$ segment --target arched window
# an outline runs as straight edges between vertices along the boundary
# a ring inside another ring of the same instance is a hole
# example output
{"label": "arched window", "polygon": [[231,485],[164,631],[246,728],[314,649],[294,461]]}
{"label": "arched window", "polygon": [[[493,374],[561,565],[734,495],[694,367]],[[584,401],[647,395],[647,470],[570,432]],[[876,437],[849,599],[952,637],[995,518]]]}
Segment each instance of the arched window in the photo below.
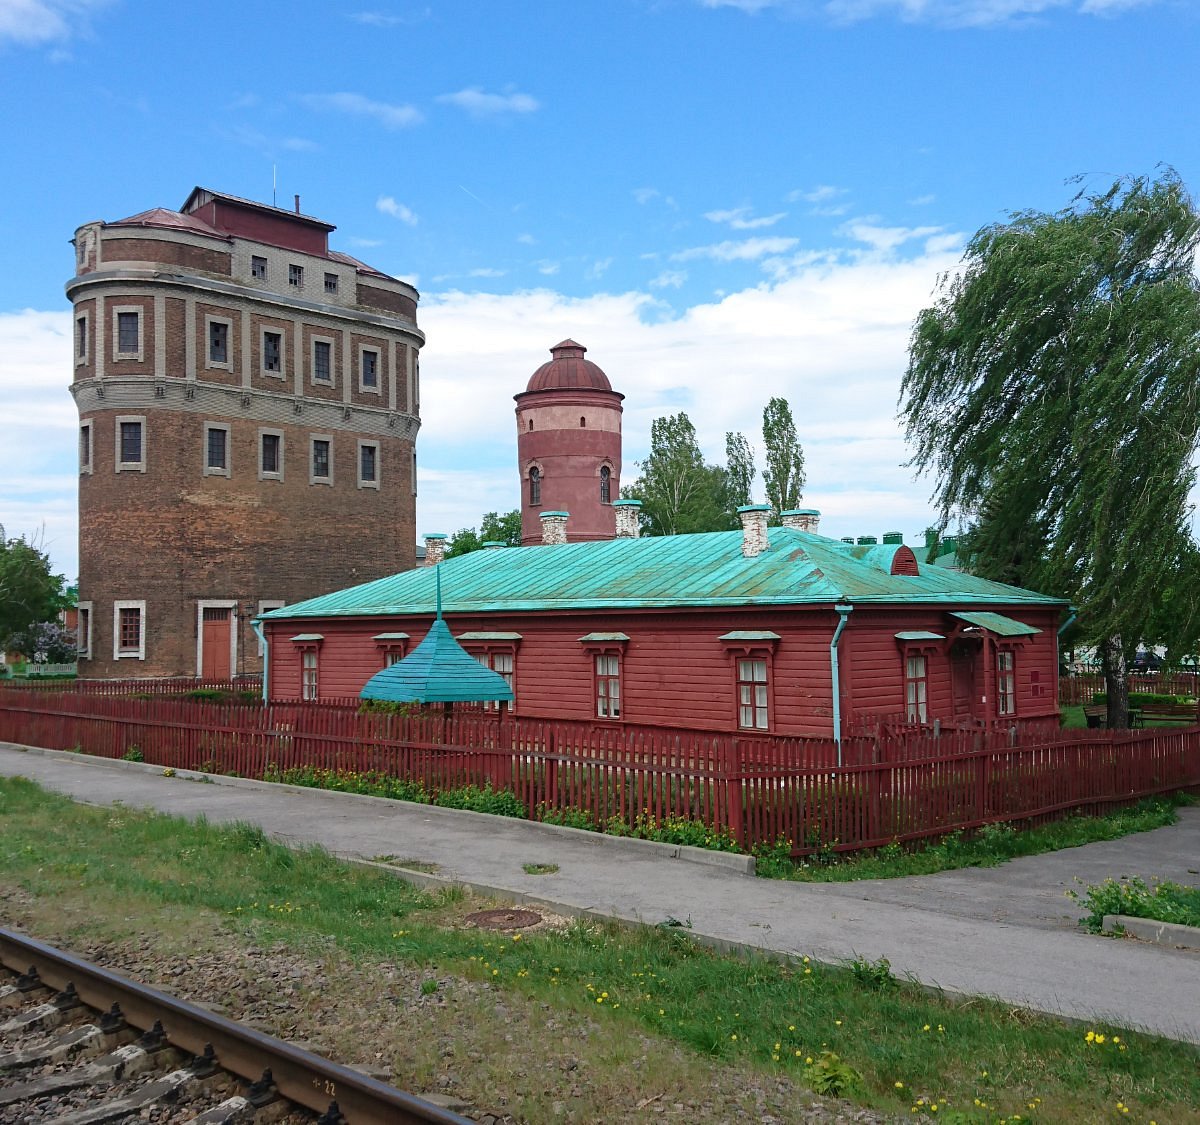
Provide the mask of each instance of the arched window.
{"label": "arched window", "polygon": [[600,501],[607,504],[611,502],[611,470],[607,465],[600,468]]}
{"label": "arched window", "polygon": [[531,431],[534,429],[534,421],[532,417],[528,419],[528,430]]}
{"label": "arched window", "polygon": [[579,423],[580,427],[583,428],[586,426],[586,418],[581,415]]}
{"label": "arched window", "polygon": [[529,470],[529,502],[534,505],[540,504],[541,478],[540,470],[535,466]]}

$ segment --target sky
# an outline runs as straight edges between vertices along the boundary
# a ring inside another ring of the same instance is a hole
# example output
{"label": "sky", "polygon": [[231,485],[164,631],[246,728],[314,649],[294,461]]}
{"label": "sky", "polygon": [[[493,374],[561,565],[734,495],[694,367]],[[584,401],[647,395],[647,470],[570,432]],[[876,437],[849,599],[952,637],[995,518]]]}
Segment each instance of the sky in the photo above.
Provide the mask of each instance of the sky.
{"label": "sky", "polygon": [[519,505],[513,397],[563,337],[579,340],[625,396],[623,481],[635,479],[654,417],[686,411],[709,461],[723,462],[726,431],[744,431],[762,456],[761,410],[773,395],[789,399],[806,459],[805,505],[822,510],[822,532],[836,536],[902,531],[911,543],[933,519],[931,478],[915,479],[897,412],[911,326],[976,230],[1023,209],[1059,210],[1079,189],[1172,166],[1195,191],[1200,185],[1195,79],[1200,33],[1198,0],[492,0],[161,3],[138,0],[0,0],[0,91],[9,141],[0,160],[0,525],[39,540],[69,580],[77,574],[76,413],[70,394],[70,312],[62,289],[74,270],[70,238],[81,223],[181,205],[195,185],[289,207],[298,193],[303,211],[337,225],[330,244],[420,288],[422,395],[417,533],[451,532]]}

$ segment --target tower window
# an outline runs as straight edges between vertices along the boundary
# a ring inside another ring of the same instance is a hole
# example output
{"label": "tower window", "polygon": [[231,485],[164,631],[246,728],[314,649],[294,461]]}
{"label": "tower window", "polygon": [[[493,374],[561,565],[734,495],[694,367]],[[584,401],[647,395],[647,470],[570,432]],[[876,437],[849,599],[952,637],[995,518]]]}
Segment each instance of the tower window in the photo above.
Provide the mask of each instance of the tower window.
{"label": "tower window", "polygon": [[205,423],[204,475],[215,475],[230,476],[229,448],[230,444],[230,430],[226,424]]}
{"label": "tower window", "polygon": [[361,385],[364,390],[377,390],[379,383],[378,375],[379,363],[379,353],[374,350],[364,348],[361,352]]}
{"label": "tower window", "polygon": [[209,320],[209,363],[214,364],[227,364],[229,360],[228,353],[229,331],[229,325],[226,321]]}
{"label": "tower window", "polygon": [[579,422],[580,427],[582,428],[586,427],[586,418],[583,416],[581,416]]}
{"label": "tower window", "polygon": [[541,503],[541,474],[539,469],[535,466],[529,470],[529,501],[531,505],[537,505]]}
{"label": "tower window", "polygon": [[264,331],[262,340],[263,344],[262,359],[263,370],[274,373],[282,373],[282,334],[278,332]]}
{"label": "tower window", "polygon": [[298,289],[303,287],[303,283],[304,271],[302,266],[295,264],[289,264],[289,286]]}
{"label": "tower window", "polygon": [[119,416],[116,419],[116,471],[145,471],[146,465],[144,434],[145,417]]}
{"label": "tower window", "polygon": [[534,429],[534,421],[531,417],[528,421],[528,430],[531,431]]}
{"label": "tower window", "polygon": [[319,483],[332,484],[331,445],[333,440],[328,437],[314,437],[311,441],[311,458],[310,483]]}
{"label": "tower window", "polygon": [[251,274],[254,279],[261,280],[267,280],[268,264],[266,257],[256,256],[252,256],[251,261]]}
{"label": "tower window", "polygon": [[337,274],[331,273],[325,273],[324,278],[324,289],[327,294],[336,295],[338,291],[338,278]]}
{"label": "tower window", "polygon": [[121,312],[117,314],[118,328],[118,352],[123,354],[130,353],[137,353],[140,349],[139,314],[135,312]]}
{"label": "tower window", "polygon": [[611,471],[607,465],[600,468],[600,502],[606,504],[611,502]]}
{"label": "tower window", "polygon": [[331,343],[324,341],[315,341],[313,345],[313,377],[314,381],[332,382],[331,365]]}
{"label": "tower window", "polygon": [[260,455],[259,474],[260,478],[282,479],[282,434],[277,431],[260,431]]}

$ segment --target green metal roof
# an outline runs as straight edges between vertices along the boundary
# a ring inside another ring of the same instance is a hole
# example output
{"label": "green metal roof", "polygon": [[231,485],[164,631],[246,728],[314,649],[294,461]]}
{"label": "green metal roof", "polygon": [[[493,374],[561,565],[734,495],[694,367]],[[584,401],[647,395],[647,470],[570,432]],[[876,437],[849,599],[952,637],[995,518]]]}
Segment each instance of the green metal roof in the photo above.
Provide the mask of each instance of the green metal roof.
{"label": "green metal roof", "polygon": [[[1066,601],[923,563],[917,576],[891,576],[895,545],[853,545],[795,529],[774,526],[768,530],[769,550],[749,559],[742,555],[742,531],[658,537],[629,538],[471,552],[443,562],[446,613],[478,613],[522,611],[830,604],[922,604],[947,607],[1040,605],[1065,607]],[[386,616],[429,613],[435,604],[435,576],[432,568],[405,572],[264,613],[265,620],[359,616]]]}
{"label": "green metal roof", "polygon": [[371,677],[360,691],[361,698],[399,702],[513,701],[513,694],[503,677],[487,668],[464,651],[454,638],[443,620],[439,617],[433,623],[427,635],[407,657]]}
{"label": "green metal roof", "polygon": [[945,639],[944,635],[935,632],[922,630],[916,630],[912,631],[902,631],[895,634],[895,639],[903,641],[937,641]]}
{"label": "green metal roof", "polygon": [[734,630],[720,636],[717,640],[734,642],[739,641],[780,641],[781,635],[771,630]]}
{"label": "green metal roof", "polygon": [[1017,636],[1038,634],[1041,630],[997,613],[987,612],[952,612],[950,615],[966,622],[980,627],[1000,636]]}

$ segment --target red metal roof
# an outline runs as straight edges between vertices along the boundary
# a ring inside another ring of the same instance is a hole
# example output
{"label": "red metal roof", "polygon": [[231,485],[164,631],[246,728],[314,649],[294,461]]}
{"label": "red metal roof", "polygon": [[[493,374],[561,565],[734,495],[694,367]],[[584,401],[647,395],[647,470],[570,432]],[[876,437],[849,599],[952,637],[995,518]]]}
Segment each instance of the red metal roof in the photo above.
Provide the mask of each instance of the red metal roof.
{"label": "red metal roof", "polygon": [[598,365],[584,358],[587,348],[571,339],[566,339],[550,349],[553,359],[537,369],[529,380],[526,393],[551,390],[592,390],[613,393],[609,378]]}
{"label": "red metal roof", "polygon": [[214,237],[226,238],[227,236],[220,232],[204,221],[194,216],[173,211],[163,208],[154,208],[105,225],[110,226],[131,226],[186,230]]}
{"label": "red metal roof", "polygon": [[226,203],[278,217],[283,217],[322,228],[327,232],[334,231],[335,226],[317,218],[303,214],[298,211],[265,204],[226,193],[219,192],[197,186],[191,192],[181,208],[181,212],[187,213],[211,202]]}

